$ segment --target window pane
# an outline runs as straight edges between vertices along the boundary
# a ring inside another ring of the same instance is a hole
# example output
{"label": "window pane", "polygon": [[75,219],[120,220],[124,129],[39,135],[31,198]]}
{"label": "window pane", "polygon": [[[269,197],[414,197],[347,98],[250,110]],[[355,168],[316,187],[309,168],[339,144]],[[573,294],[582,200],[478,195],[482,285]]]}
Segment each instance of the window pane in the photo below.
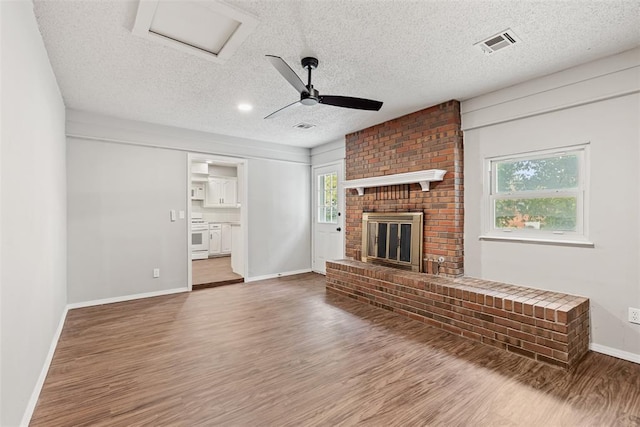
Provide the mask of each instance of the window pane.
{"label": "window pane", "polygon": [[330,174],[318,175],[318,207],[319,213],[318,218],[318,222],[323,223],[331,223],[335,224],[338,222],[337,217],[337,173],[328,173]]}
{"label": "window pane", "polygon": [[546,198],[538,198],[500,199],[495,201],[495,228],[517,228],[522,229],[526,228],[553,231],[575,231],[577,223],[577,197],[550,197]]}
{"label": "window pane", "polygon": [[576,153],[565,155],[557,155],[543,158],[514,161],[504,161],[496,163],[496,186],[497,193],[524,191],[547,190],[577,188],[579,181],[579,158]]}

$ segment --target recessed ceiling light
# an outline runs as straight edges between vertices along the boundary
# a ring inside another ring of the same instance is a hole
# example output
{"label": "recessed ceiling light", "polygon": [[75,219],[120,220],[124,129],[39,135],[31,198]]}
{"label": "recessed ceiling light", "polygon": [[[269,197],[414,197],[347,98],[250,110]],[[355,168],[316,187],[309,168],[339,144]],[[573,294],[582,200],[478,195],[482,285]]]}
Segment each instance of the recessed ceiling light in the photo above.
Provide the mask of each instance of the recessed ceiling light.
{"label": "recessed ceiling light", "polygon": [[253,108],[253,106],[249,104],[245,103],[240,103],[242,104],[238,104],[237,108],[241,111],[248,112],[246,111],[251,111]]}

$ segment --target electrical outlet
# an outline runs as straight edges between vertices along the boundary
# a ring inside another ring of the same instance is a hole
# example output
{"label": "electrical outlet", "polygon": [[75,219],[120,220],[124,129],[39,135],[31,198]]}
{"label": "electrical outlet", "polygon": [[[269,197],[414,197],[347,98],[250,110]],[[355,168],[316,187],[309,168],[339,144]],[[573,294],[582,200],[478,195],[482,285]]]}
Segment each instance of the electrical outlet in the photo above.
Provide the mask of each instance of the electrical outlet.
{"label": "electrical outlet", "polygon": [[153,278],[159,278],[160,276],[160,269],[158,268],[154,268],[153,271]]}
{"label": "electrical outlet", "polygon": [[633,323],[640,324],[640,309],[630,307],[629,310],[629,322]]}

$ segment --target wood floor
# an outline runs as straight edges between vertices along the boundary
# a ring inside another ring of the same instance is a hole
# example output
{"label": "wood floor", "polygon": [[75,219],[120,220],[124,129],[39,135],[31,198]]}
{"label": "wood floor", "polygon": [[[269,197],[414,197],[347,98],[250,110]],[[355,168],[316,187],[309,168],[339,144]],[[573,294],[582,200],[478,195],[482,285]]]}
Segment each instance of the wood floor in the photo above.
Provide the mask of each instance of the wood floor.
{"label": "wood floor", "polygon": [[333,426],[337,425],[402,426],[444,425],[451,426],[579,426],[640,425],[640,365],[590,352],[574,372],[568,372],[489,347],[351,299],[324,294],[324,277],[311,273],[247,284],[72,310],[68,314],[64,329],[32,421],[31,426]]}
{"label": "wood floor", "polygon": [[192,260],[192,282],[194,290],[199,289],[229,284],[240,283],[244,281],[243,277],[233,272],[231,265],[231,257],[227,256],[223,257],[219,257],[202,260]]}

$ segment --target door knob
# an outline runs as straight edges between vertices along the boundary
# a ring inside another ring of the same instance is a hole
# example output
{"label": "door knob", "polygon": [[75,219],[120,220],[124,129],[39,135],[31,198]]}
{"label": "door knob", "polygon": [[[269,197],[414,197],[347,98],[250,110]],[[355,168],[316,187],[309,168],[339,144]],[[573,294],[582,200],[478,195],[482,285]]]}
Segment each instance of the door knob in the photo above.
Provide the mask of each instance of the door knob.
{"label": "door knob", "polygon": [[336,231],[340,232],[341,231],[341,227],[337,227],[339,228],[336,228]]}

